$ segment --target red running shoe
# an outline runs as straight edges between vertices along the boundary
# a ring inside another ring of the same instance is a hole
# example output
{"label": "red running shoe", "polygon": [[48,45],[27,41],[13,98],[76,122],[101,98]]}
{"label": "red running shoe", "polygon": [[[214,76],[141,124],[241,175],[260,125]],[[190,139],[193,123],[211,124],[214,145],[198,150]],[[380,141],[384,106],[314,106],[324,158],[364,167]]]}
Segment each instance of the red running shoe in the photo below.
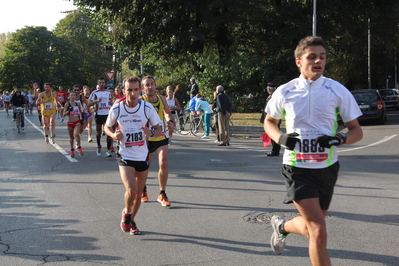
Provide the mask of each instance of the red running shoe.
{"label": "red running shoe", "polygon": [[122,212],[121,228],[124,232],[128,232],[131,231],[131,213],[125,213],[123,210]]}

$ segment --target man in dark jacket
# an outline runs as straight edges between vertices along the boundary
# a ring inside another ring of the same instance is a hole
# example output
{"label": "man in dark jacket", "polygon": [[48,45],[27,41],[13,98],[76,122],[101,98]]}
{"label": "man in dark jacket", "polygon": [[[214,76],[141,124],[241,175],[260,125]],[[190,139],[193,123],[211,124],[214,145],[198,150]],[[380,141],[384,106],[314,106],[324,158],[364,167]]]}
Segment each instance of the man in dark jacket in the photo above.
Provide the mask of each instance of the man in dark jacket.
{"label": "man in dark jacket", "polygon": [[196,85],[196,81],[195,78],[191,78],[190,81],[190,82],[192,85],[191,84],[190,94],[190,98],[197,95],[199,93],[199,89],[197,83]]}
{"label": "man in dark jacket", "polygon": [[[25,97],[21,95],[21,91],[19,90],[17,90],[13,95],[10,102],[13,107],[13,108],[18,107],[24,107],[26,103]],[[21,112],[21,129],[24,130],[24,112]],[[15,110],[14,108],[13,117],[13,122],[14,122],[16,117]]]}
{"label": "man in dark jacket", "polygon": [[217,96],[216,99],[215,111],[217,112],[218,120],[219,137],[220,143],[216,145],[218,146],[229,146],[229,121],[232,111],[232,106],[229,98],[224,92],[224,88],[220,85],[216,87]]}

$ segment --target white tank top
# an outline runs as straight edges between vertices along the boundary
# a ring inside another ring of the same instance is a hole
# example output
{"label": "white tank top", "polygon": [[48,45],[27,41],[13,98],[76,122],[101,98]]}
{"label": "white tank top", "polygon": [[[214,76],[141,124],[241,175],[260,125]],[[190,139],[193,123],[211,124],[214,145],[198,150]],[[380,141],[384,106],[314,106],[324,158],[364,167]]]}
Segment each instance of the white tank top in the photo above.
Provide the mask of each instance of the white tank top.
{"label": "white tank top", "polygon": [[167,104],[169,108],[169,109],[172,113],[173,110],[173,112],[175,111],[175,107],[176,103],[175,104],[175,99],[173,96],[171,100],[170,100],[166,98]]}

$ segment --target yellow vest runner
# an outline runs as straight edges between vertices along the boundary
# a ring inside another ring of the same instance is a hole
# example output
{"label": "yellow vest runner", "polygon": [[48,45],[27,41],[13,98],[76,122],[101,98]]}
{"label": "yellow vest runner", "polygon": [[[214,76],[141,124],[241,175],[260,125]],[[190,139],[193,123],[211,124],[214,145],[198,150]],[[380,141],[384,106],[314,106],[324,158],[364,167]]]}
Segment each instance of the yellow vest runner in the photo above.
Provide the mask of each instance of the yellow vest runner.
{"label": "yellow vest runner", "polygon": [[148,141],[158,141],[166,139],[165,133],[164,120],[164,105],[162,100],[160,96],[159,95],[155,95],[157,96],[157,101],[156,103],[150,102],[147,96],[146,95],[142,95],[142,99],[147,102],[151,104],[155,109],[160,119],[159,124],[163,133],[164,133],[163,136],[154,138],[150,137],[149,137]]}
{"label": "yellow vest runner", "polygon": [[54,95],[51,91],[50,96],[49,98],[46,93],[47,92],[43,92],[43,100],[41,101],[47,101],[45,100],[50,99],[50,101],[46,102],[40,104],[41,108],[42,116],[50,116],[55,113],[56,113],[56,109],[54,101]]}

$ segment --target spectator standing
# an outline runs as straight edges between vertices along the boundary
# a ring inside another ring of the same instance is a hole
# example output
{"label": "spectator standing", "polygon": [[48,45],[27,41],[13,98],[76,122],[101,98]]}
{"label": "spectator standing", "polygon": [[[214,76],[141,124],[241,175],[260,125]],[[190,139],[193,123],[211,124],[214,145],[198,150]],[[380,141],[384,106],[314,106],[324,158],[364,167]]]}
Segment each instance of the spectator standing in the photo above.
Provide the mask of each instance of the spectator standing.
{"label": "spectator standing", "polygon": [[[270,137],[285,148],[283,160],[282,173],[286,184],[287,192],[284,204],[293,203],[301,215],[287,221],[280,215],[272,216],[271,221],[273,232],[271,239],[271,246],[276,255],[284,252],[287,235],[293,233],[305,236],[309,239],[309,254],[312,265],[330,266],[331,262],[327,249],[327,233],[325,217],[332,198],[334,187],[338,176],[339,166],[336,147],[343,144],[352,144],[362,139],[363,134],[357,119],[362,114],[351,93],[343,85],[336,81],[323,76],[327,54],[326,45],[321,37],[306,37],[300,41],[295,51],[295,62],[300,71],[300,76],[281,86],[275,91],[266,108],[267,115],[264,125],[265,130]],[[341,132],[337,133],[337,117],[336,110],[338,110],[348,130],[346,133]],[[281,134],[278,126],[279,120],[285,117],[287,134]]]}
{"label": "spectator standing", "polygon": [[203,112],[204,127],[205,129],[204,136],[201,137],[204,139],[209,139],[210,129],[210,121],[213,114],[213,111],[211,110],[209,102],[199,94],[197,94],[196,99],[195,111],[199,111]]}
{"label": "spectator standing", "polygon": [[196,96],[199,92],[199,88],[196,82],[195,78],[191,78],[190,81],[191,85],[190,94],[191,97]]}
{"label": "spectator standing", "polygon": [[229,122],[232,111],[232,108],[230,100],[228,96],[224,93],[224,89],[223,86],[219,85],[216,88],[217,95],[216,100],[215,110],[217,113],[218,119],[218,123],[219,137],[220,143],[216,145],[219,146],[228,146],[230,145],[229,138]]}
{"label": "spectator standing", "polygon": [[[266,155],[268,156],[279,156],[280,151],[281,147],[278,143],[273,140],[271,140],[272,146],[272,150],[271,152]],[[267,91],[269,95],[268,96],[266,100],[266,105],[267,107],[267,104],[270,100],[273,94],[277,87],[274,83],[268,83],[267,86]],[[281,121],[280,119],[280,122],[278,123],[278,127],[280,130]],[[265,109],[264,114],[266,114],[266,111]],[[264,122],[265,121],[261,122],[264,123]],[[265,108],[266,109],[266,106]]]}
{"label": "spectator standing", "polygon": [[[174,93],[172,88],[171,86],[167,86],[166,91],[166,100],[171,116],[171,120],[175,126],[176,122],[176,113],[180,108],[180,106],[178,100],[174,97]],[[169,131],[169,144],[171,144],[172,134],[173,136],[173,131]]]}
{"label": "spectator standing", "polygon": [[[184,124],[184,120],[183,116],[184,108],[189,101],[190,99],[188,94],[184,91],[183,90],[180,84],[177,84],[174,91],[174,97],[178,100],[180,108],[177,112],[178,118],[179,116],[180,125],[183,125]],[[181,126],[180,130],[183,130],[182,126]]]}

